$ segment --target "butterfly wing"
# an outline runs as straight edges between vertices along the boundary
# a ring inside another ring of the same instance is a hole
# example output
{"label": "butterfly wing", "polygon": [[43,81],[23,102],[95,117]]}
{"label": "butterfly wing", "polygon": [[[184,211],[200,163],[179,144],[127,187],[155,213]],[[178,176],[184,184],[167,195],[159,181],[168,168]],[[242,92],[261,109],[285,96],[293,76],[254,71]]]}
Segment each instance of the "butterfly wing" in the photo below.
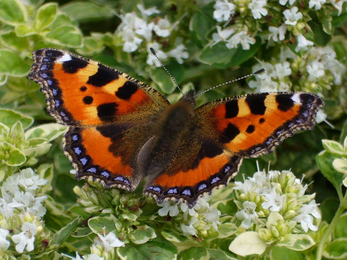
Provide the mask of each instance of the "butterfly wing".
{"label": "butterfly wing", "polygon": [[272,152],[284,139],[293,135],[300,130],[313,129],[316,115],[319,109],[324,106],[323,100],[316,94],[300,92],[288,93],[264,93],[247,95],[210,102],[198,109],[198,114],[203,115],[201,118],[205,124],[214,129],[215,138],[233,153],[245,158],[254,158]]}
{"label": "butterfly wing", "polygon": [[[161,93],[124,73],[91,60],[68,52],[54,49],[41,49],[33,53],[34,64],[28,78],[40,84],[42,92],[46,95],[48,111],[59,123],[67,125],[68,129],[64,139],[64,150],[77,171],[77,179],[93,177],[108,187],[114,186],[130,190],[134,189],[143,176],[139,176],[134,169],[134,157],[141,146],[150,136],[150,131],[146,131],[159,112],[165,108],[169,103]],[[136,145],[128,145],[130,140]]]}
{"label": "butterfly wing", "polygon": [[315,94],[296,92],[298,93],[262,93],[218,100],[207,103],[196,110],[198,121],[189,136],[185,137],[173,161],[172,166],[166,172],[155,177],[145,190],[146,194],[154,197],[159,201],[173,199],[185,201],[190,207],[194,206],[198,197],[206,193],[210,193],[212,189],[226,185],[230,179],[236,175],[243,158],[253,158],[273,151],[276,146],[285,139],[300,130],[313,128],[316,114],[319,108],[323,106],[323,100]]}

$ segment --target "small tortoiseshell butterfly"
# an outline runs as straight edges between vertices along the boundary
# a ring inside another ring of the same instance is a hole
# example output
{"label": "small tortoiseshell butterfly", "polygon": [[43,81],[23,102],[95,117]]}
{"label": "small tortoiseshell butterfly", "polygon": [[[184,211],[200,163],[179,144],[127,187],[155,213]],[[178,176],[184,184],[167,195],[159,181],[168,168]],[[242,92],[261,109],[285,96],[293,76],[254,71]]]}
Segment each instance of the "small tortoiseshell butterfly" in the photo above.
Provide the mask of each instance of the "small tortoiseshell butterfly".
{"label": "small tortoiseshell butterfly", "polygon": [[300,130],[313,128],[317,111],[324,105],[323,100],[315,94],[299,92],[289,93],[261,93],[221,99],[207,103],[196,109],[193,89],[174,104],[170,104],[164,96],[156,90],[122,72],[86,58],[65,51],[53,49],[41,49],[33,53],[34,64],[28,78],[40,84],[42,92],[46,95],[49,113],[60,123],[69,126],[64,138],[64,150],[77,172],[77,179],[92,178],[102,183],[107,188],[115,187],[131,191],[137,187],[142,179],[146,178],[144,194],[152,196],[159,202],[172,199],[183,201],[193,208],[198,197],[206,193],[210,193],[213,188],[224,186],[237,174],[243,158],[252,158],[269,153],[286,138]]}

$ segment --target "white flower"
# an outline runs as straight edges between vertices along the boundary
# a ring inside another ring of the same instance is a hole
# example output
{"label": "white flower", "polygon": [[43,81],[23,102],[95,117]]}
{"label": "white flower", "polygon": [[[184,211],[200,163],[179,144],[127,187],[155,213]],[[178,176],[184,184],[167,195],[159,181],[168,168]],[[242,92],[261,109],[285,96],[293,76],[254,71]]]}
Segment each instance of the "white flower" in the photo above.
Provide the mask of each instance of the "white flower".
{"label": "white flower", "polygon": [[318,110],[315,121],[316,121],[317,125],[318,124],[326,120],[327,116],[326,112],[325,114],[324,112],[321,108],[320,110]]}
{"label": "white flower", "polygon": [[232,3],[230,3],[226,0],[217,0],[214,6],[215,11],[214,11],[213,15],[214,17],[218,22],[227,21],[229,20],[230,16],[234,14],[236,6]]}
{"label": "white flower", "polygon": [[276,73],[278,79],[281,80],[285,77],[291,75],[292,72],[290,67],[290,63],[286,61],[282,63],[278,63],[274,65]]}
{"label": "white flower", "polygon": [[148,24],[144,21],[143,20],[138,18],[137,20],[138,20],[135,25],[135,33],[144,37],[146,41],[151,41],[152,35],[152,31],[154,27],[154,23],[152,22]]}
{"label": "white flower", "polygon": [[104,247],[106,251],[110,251],[114,249],[113,248],[117,247],[121,247],[125,245],[125,243],[119,240],[113,232],[110,232],[109,234],[105,236],[98,234],[99,239],[101,240]]}
{"label": "white flower", "polygon": [[120,17],[122,19],[122,23],[118,26],[117,31],[124,30],[133,30],[135,27],[135,21],[137,17],[135,13],[126,13],[125,15]]}
{"label": "white flower", "polygon": [[138,48],[142,41],[143,40],[135,36],[135,33],[131,30],[123,30],[121,34],[124,41],[123,50],[125,52],[132,52],[136,50]]}
{"label": "white flower", "polygon": [[83,259],[86,260],[104,260],[104,258],[99,256],[100,255],[94,254],[91,254],[83,256]]}
{"label": "white flower", "polygon": [[47,180],[43,179],[30,168],[27,168],[7,178],[2,187],[7,191],[14,195],[15,191],[19,191],[21,187],[25,189],[25,191],[34,191],[36,190],[47,183]]}
{"label": "white flower", "polygon": [[152,7],[147,9],[146,10],[142,4],[138,4],[137,7],[140,11],[143,17],[149,16],[153,14],[160,13],[160,12],[156,7]]}
{"label": "white flower", "polygon": [[188,225],[181,223],[180,226],[182,231],[184,235],[189,236],[191,235],[196,236],[197,234],[196,235],[196,230],[193,225],[197,222],[198,222],[198,218],[197,217],[193,217],[189,222],[189,223],[186,224]]}
{"label": "white flower", "polygon": [[333,73],[335,79],[334,80],[334,84],[339,85],[342,83],[342,77],[345,73],[346,72],[346,68],[342,63],[335,59],[334,58],[330,59],[327,58],[325,62],[325,67],[328,68],[331,73]]}
{"label": "white flower", "polygon": [[156,25],[154,25],[154,30],[157,35],[162,37],[166,37],[170,35],[171,27],[171,23],[166,19],[160,19]]}
{"label": "white flower", "polygon": [[233,187],[233,189],[238,190],[239,190],[243,193],[245,194],[248,193],[252,192],[254,190],[254,186],[252,181],[250,180],[246,180],[243,182],[235,181],[235,185],[237,185]]}
{"label": "white flower", "polygon": [[0,252],[5,252],[8,248],[10,246],[10,242],[6,239],[8,234],[9,234],[9,230],[4,229],[0,228]]}
{"label": "white flower", "polygon": [[340,12],[338,14],[340,15],[341,14],[343,5],[345,1],[339,0],[329,0],[329,1],[334,7],[335,8]]}
{"label": "white flower", "polygon": [[266,16],[268,13],[267,9],[264,8],[265,5],[266,7],[267,1],[268,0],[253,0],[251,1],[253,2],[249,3],[248,8],[251,9],[253,17],[256,19],[260,19],[262,16]]}
{"label": "white flower", "polygon": [[256,42],[254,38],[250,37],[246,31],[242,31],[235,34],[229,39],[227,45],[226,43],[226,47],[230,49],[232,48],[236,48],[238,44],[241,44],[243,50],[247,50],[250,49],[250,44],[254,44]]}
{"label": "white flower", "polygon": [[287,28],[286,24],[282,24],[279,28],[271,26],[269,28],[270,33],[268,39],[272,38],[274,42],[277,42],[278,40],[283,41],[285,38],[285,36]]}
{"label": "white flower", "polygon": [[303,16],[301,12],[298,12],[298,7],[295,6],[290,9],[290,10],[288,9],[283,12],[284,15],[286,19],[285,24],[289,25],[293,25],[293,26],[297,24],[298,20],[300,20]]}
{"label": "white flower", "polygon": [[12,236],[12,240],[17,244],[15,248],[18,253],[23,253],[24,249],[28,250],[26,251],[31,252],[34,248],[35,235],[37,234],[37,226],[34,224],[27,222],[25,222],[22,226],[22,231],[20,234]]}
{"label": "white flower", "polygon": [[[187,204],[185,203],[181,203],[181,209],[184,214],[184,219],[187,219],[187,216],[188,214],[193,217],[194,216],[196,215],[196,212],[194,208],[189,208]],[[161,216],[164,216],[160,214],[159,212],[160,217]],[[166,216],[164,215],[167,215],[167,213],[163,215]]]}
{"label": "white flower", "polygon": [[19,208],[23,208],[24,206],[24,204],[16,202],[7,203],[5,199],[0,198],[0,214],[2,214],[5,218],[9,218],[13,216],[13,213],[14,209]]}
{"label": "white flower", "polygon": [[69,258],[73,260],[103,260],[104,258],[97,255],[98,254],[94,254],[84,255],[83,257],[78,254],[78,252],[76,252],[76,257],[72,257],[63,253],[61,254],[64,256]]}
{"label": "white flower", "polygon": [[160,204],[157,205],[162,206],[161,210],[160,208],[158,212],[158,213],[160,216],[164,216],[168,215],[172,217],[177,215],[179,214],[179,210],[176,202],[174,201],[164,201],[164,203]]}
{"label": "white flower", "polygon": [[289,3],[289,5],[293,5],[294,4],[296,0],[288,0],[290,1],[286,0],[280,0],[279,3],[284,6],[284,4],[285,6],[288,1]]}
{"label": "white flower", "polygon": [[244,202],[243,203],[243,210],[240,211],[235,214],[235,215],[238,219],[243,220],[242,222],[242,226],[246,229],[250,228],[253,222],[254,224],[255,222],[255,221],[258,216],[258,215],[255,210],[256,209],[256,205],[254,202],[246,201]]}
{"label": "white flower", "polygon": [[321,218],[320,214],[317,210],[317,205],[313,199],[309,204],[304,204],[299,210],[299,215],[298,215],[295,217],[294,218],[295,221],[300,222],[301,225],[305,232],[307,232],[309,228],[310,229],[313,231],[317,231],[318,229],[318,227],[314,225],[313,224],[313,217],[317,218]]}
{"label": "white flower", "polygon": [[189,56],[188,52],[184,51],[186,50],[186,47],[182,44],[181,44],[174,49],[171,50],[166,54],[170,57],[172,57],[176,59],[179,64],[183,64],[183,59],[187,59]]}
{"label": "white flower", "polygon": [[148,55],[146,63],[149,65],[154,65],[154,63],[156,67],[160,67],[161,65],[157,58],[156,58],[150,50],[150,46],[151,47],[155,50],[156,54],[157,55],[159,59],[163,60],[167,59],[167,56],[163,51],[159,50],[159,44],[155,42],[156,43],[150,44],[147,47]]}
{"label": "white flower", "polygon": [[41,203],[47,199],[47,196],[35,197],[32,193],[28,192],[24,193],[24,192],[17,191],[14,195],[14,200],[19,203],[23,203],[24,205],[27,209],[25,210],[29,213],[32,213],[37,216],[40,217],[44,216],[46,212],[46,209]]}
{"label": "white flower", "polygon": [[249,180],[251,180],[254,184],[258,185],[262,185],[266,182],[267,178],[265,170],[261,171],[257,171],[256,173],[254,173],[253,177],[249,178]]}
{"label": "white flower", "polygon": [[310,0],[309,3],[309,8],[311,8],[315,7],[315,10],[317,10],[321,9],[322,5],[327,1],[324,0]]}
{"label": "white flower", "polygon": [[192,224],[186,225],[181,223],[181,226],[180,224],[183,234],[187,236],[191,235],[196,236],[197,234],[196,235],[196,230],[193,226]]}
{"label": "white flower", "polygon": [[214,41],[212,45],[214,45],[221,41],[223,42],[227,41],[227,39],[236,31],[233,28],[227,29],[222,30],[220,26],[217,26],[217,33],[214,33],[212,36],[213,41]]}
{"label": "white flower", "polygon": [[282,194],[277,193],[275,187],[273,187],[271,191],[271,193],[263,194],[265,199],[266,200],[262,203],[262,207],[265,209],[270,209],[270,211],[279,212],[282,208],[284,199],[283,199],[285,195],[280,195]]}
{"label": "white flower", "polygon": [[298,44],[295,49],[296,53],[297,52],[301,50],[305,50],[303,51],[307,50],[308,45],[309,46],[313,46],[314,43],[313,42],[308,40],[301,34],[300,33],[297,37]]}
{"label": "white flower", "polygon": [[321,77],[325,74],[324,65],[320,62],[317,60],[315,60],[310,63],[310,64],[306,66],[307,71],[309,74],[309,78],[307,78],[311,81],[313,81],[320,77]]}
{"label": "white flower", "polygon": [[205,213],[205,221],[208,222],[212,223],[212,227],[213,226],[215,230],[218,230],[218,225],[220,225],[221,224],[219,220],[219,215],[220,217],[221,213],[218,209],[214,208],[210,208],[208,212]]}

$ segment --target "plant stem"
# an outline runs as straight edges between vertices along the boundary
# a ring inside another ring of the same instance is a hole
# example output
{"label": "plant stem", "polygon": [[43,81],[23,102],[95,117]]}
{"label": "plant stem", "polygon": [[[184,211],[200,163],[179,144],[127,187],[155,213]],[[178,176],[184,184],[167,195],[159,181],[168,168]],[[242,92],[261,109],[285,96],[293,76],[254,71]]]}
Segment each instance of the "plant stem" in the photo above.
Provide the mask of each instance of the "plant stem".
{"label": "plant stem", "polygon": [[318,245],[316,257],[316,260],[320,260],[322,258],[322,254],[324,246],[327,240],[333,231],[345,208],[345,207],[347,200],[347,191],[342,201],[340,201],[340,204],[338,210],[337,210],[333,219],[328,227],[322,236]]}

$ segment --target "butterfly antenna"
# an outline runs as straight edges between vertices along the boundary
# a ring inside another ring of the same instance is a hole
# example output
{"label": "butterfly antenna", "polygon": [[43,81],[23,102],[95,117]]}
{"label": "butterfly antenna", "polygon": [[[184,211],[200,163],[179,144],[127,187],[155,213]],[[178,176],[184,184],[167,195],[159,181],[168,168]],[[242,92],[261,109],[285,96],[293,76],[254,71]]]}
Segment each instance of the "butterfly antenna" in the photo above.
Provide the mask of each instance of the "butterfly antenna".
{"label": "butterfly antenna", "polygon": [[260,73],[264,72],[266,70],[263,68],[255,72],[241,77],[230,81],[225,82],[221,84],[215,86],[206,90],[195,95],[194,98],[196,98],[196,97],[201,95],[207,92],[220,87],[234,82],[239,81],[246,78],[253,76]]}
{"label": "butterfly antenna", "polygon": [[156,54],[155,50],[151,47],[150,46],[150,50],[152,53],[157,59],[160,63],[163,68],[170,77],[174,83],[175,85],[179,90],[182,94],[183,95],[184,95],[181,89],[177,83],[175,79],[171,74],[166,68],[162,62]]}

